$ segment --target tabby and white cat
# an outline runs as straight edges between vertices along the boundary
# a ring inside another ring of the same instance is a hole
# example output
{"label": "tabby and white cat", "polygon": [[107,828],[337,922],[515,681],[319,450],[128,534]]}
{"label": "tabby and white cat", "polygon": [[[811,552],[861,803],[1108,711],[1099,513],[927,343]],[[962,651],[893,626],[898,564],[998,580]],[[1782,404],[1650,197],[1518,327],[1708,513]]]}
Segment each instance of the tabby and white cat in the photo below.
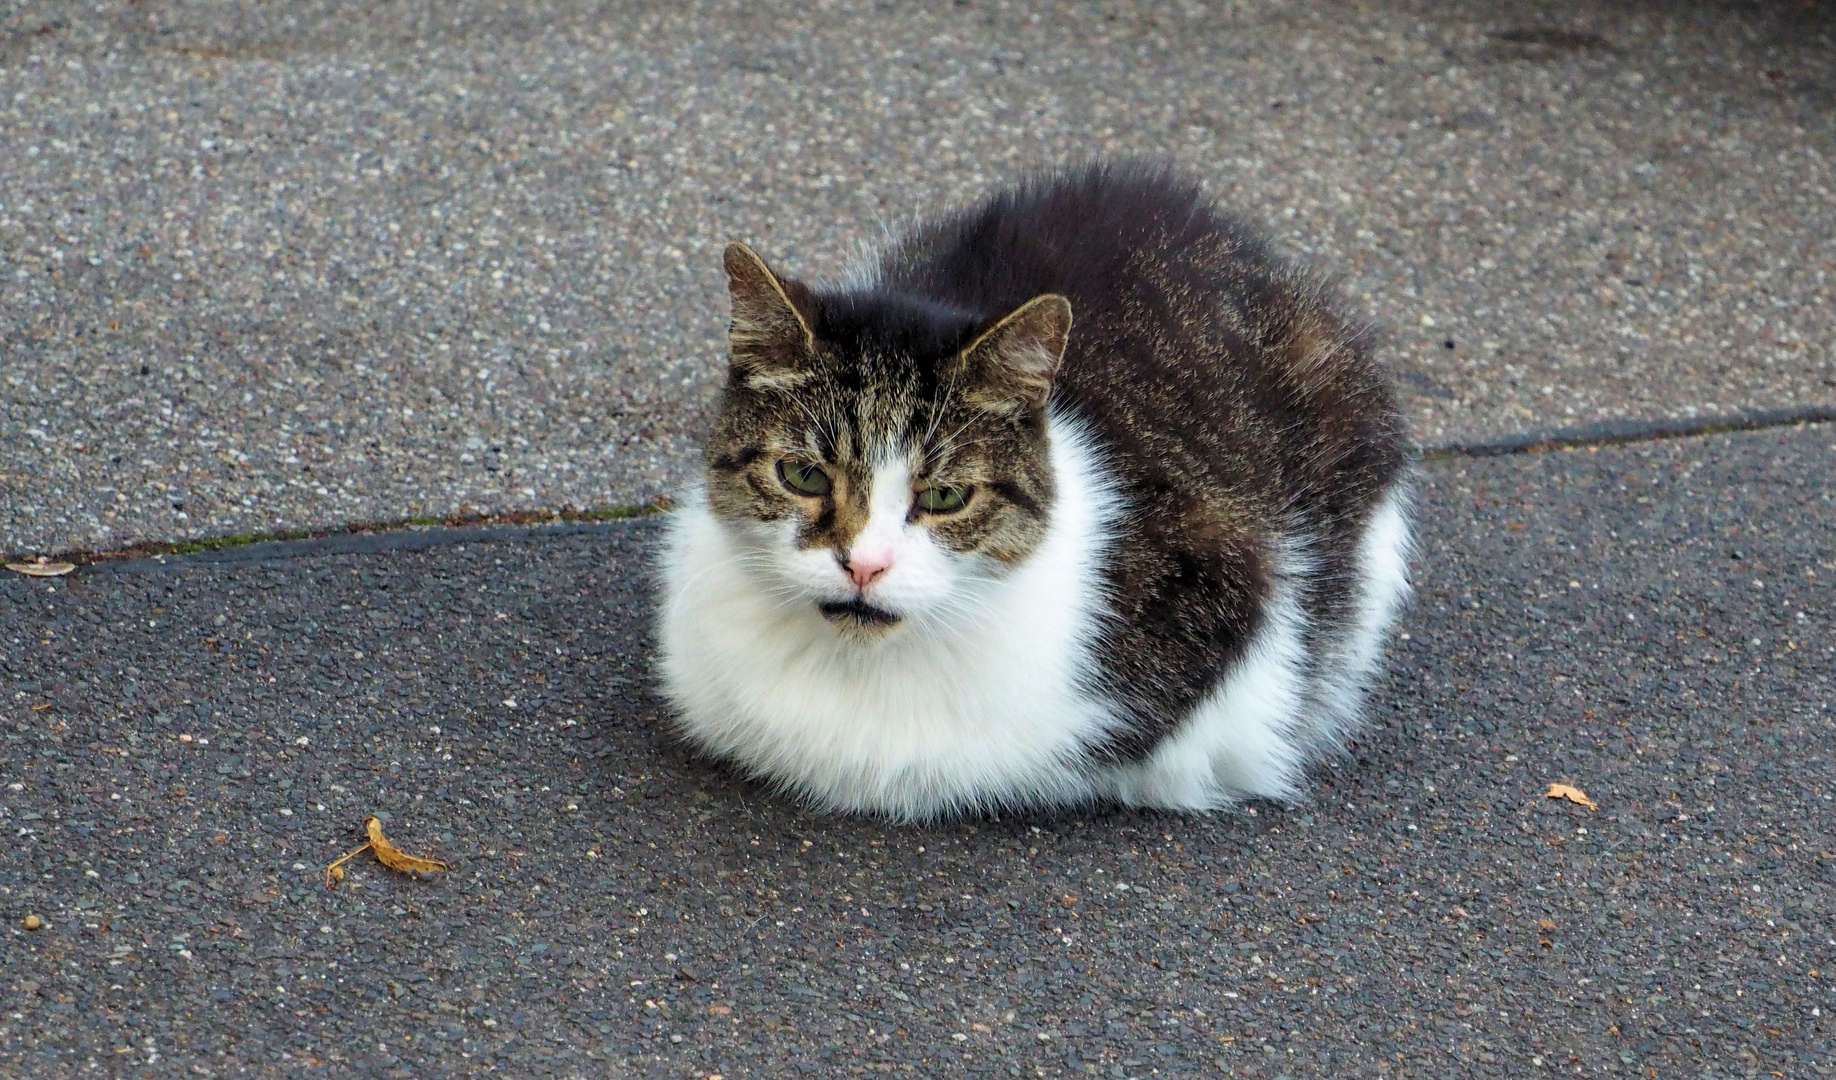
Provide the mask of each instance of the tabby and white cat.
{"label": "tabby and white cat", "polygon": [[1150,166],[1097,166],[1039,177],[917,230],[885,251],[873,271],[839,288],[813,288],[776,273],[743,244],[726,249],[732,308],[729,379],[705,457],[706,484],[683,500],[669,532],[660,627],[662,669],[681,733],[700,748],[821,807],[917,820],[956,813],[1105,802],[1193,811],[1297,794],[1305,769],[1353,726],[1385,633],[1406,593],[1408,448],[1405,421],[1359,325],[1318,281],[1276,260],[1241,224],[1211,208],[1196,188]]}

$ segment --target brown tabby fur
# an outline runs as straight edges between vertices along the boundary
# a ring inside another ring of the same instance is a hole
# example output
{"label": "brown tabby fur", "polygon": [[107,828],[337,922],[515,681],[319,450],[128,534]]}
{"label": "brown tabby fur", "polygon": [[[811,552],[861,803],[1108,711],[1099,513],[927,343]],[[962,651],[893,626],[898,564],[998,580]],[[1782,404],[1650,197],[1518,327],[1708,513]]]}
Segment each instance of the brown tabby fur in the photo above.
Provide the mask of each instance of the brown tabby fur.
{"label": "brown tabby fur", "polygon": [[[969,488],[970,503],[959,513],[931,516],[914,509],[944,547],[1012,563],[1025,557],[1042,536],[1053,498],[1053,481],[1046,461],[1045,410],[1052,375],[1062,354],[1070,316],[1063,298],[1043,298],[924,367],[913,365],[903,343],[858,333],[863,321],[887,318],[887,311],[824,307],[803,285],[777,277],[749,248],[735,243],[725,255],[733,303],[730,379],[717,428],[705,451],[711,505],[718,514],[767,521],[798,515],[800,546],[844,552],[868,520],[868,486],[876,456],[892,448],[915,463],[914,488],[931,484]],[[824,464],[834,483],[828,498],[814,498],[786,489],[775,472],[784,458]],[[821,335],[809,325],[821,317]]]}
{"label": "brown tabby fur", "polygon": [[[1316,566],[1297,583],[1315,653],[1349,630],[1358,540],[1375,504],[1407,471],[1407,429],[1392,392],[1371,357],[1368,333],[1317,280],[1276,260],[1244,226],[1213,209],[1194,188],[1153,167],[1119,165],[1046,175],[917,231],[887,252],[870,287],[814,290],[773,274],[743,246],[727,252],[734,307],[732,372],[707,457],[710,500],[718,515],[772,521],[796,515],[801,544],[842,549],[865,521],[869,454],[888,444],[924,463],[918,481],[975,487],[966,512],[929,523],[943,544],[1013,562],[1026,558],[1048,525],[1055,493],[1045,441],[1048,407],[1087,426],[1126,509],[1109,549],[1104,586],[1112,611],[1093,683],[1131,717],[1125,732],[1091,754],[1109,761],[1145,756],[1238,658],[1263,619],[1279,536],[1306,537]],[[786,491],[773,471],[785,455],[828,463],[837,481],[833,499],[814,500]],[[1003,322],[1044,296],[1046,314]],[[1076,321],[1065,339],[1057,318]]]}

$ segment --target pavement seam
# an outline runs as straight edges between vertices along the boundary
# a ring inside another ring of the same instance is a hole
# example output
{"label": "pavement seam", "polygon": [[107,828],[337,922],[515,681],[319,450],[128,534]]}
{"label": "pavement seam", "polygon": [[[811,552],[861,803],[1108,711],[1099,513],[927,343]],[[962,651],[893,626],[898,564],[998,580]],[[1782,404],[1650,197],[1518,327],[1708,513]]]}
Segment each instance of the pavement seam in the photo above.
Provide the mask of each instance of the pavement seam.
{"label": "pavement seam", "polygon": [[[88,569],[141,570],[173,565],[176,559],[191,563],[253,562],[335,552],[370,553],[395,550],[422,550],[489,536],[568,535],[667,511],[675,504],[667,495],[643,504],[595,508],[529,511],[489,515],[450,515],[442,518],[418,517],[313,529],[287,530],[166,542],[151,542],[105,551],[67,551],[51,558],[76,563]],[[21,554],[0,561],[27,560],[32,556]]]}
{"label": "pavement seam", "polygon": [[[497,542],[605,531],[630,520],[650,517],[670,509],[674,502],[665,496],[646,504],[586,510],[538,511],[470,518],[418,519],[356,524],[330,529],[246,535],[143,545],[113,551],[60,553],[56,559],[78,563],[90,571],[142,572],[198,563],[262,562],[332,554],[372,554],[396,551],[413,551],[472,542]],[[1419,447],[1423,462],[1533,454],[1563,449],[1622,445],[1836,422],[1836,406],[1815,405],[1784,409],[1760,410],[1706,417],[1601,421],[1581,426],[1518,433],[1491,440],[1446,442]]]}
{"label": "pavement seam", "polygon": [[1836,422],[1836,405],[1810,405],[1789,408],[1754,410],[1712,416],[1652,419],[1611,419],[1578,426],[1516,433],[1489,440],[1469,441],[1456,440],[1421,446],[1422,459],[1479,458],[1543,452],[1549,450],[1594,446],[1611,446],[1812,424]]}

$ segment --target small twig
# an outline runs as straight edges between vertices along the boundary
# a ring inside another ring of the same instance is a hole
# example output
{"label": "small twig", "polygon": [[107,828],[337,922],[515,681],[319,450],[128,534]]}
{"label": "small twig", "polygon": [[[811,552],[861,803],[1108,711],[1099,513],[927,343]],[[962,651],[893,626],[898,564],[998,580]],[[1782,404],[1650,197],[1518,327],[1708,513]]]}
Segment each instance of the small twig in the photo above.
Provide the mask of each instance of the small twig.
{"label": "small twig", "polygon": [[341,880],[344,875],[340,869],[342,865],[371,847],[370,842],[366,841],[363,845],[346,854],[327,866],[325,873],[326,888],[332,888],[337,880]]}

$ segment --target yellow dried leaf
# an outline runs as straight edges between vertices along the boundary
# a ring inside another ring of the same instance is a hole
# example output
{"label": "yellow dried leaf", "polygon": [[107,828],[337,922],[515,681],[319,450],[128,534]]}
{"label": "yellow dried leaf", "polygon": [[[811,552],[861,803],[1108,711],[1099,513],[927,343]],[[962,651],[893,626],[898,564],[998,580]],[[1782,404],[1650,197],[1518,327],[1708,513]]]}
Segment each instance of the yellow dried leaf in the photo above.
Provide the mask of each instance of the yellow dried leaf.
{"label": "yellow dried leaf", "polygon": [[389,868],[413,873],[431,873],[447,869],[447,864],[440,861],[409,855],[394,847],[384,835],[379,820],[373,816],[366,819],[365,825],[371,849],[382,863]]}
{"label": "yellow dried leaf", "polygon": [[67,562],[52,562],[40,560],[26,563],[5,563],[7,569],[24,575],[38,577],[53,577],[69,574],[75,569],[75,565]]}
{"label": "yellow dried leaf", "polygon": [[1544,796],[1553,799],[1565,799],[1570,802],[1585,806],[1591,811],[1599,809],[1598,804],[1591,799],[1579,788],[1565,784],[1551,782]]}
{"label": "yellow dried leaf", "polygon": [[435,860],[409,855],[396,848],[384,835],[378,818],[371,816],[364,821],[368,839],[365,844],[340,857],[327,867],[325,873],[326,888],[331,888],[344,879],[343,864],[367,850],[373,852],[378,860],[388,867],[396,870],[419,873],[431,873],[447,869],[447,864]]}

